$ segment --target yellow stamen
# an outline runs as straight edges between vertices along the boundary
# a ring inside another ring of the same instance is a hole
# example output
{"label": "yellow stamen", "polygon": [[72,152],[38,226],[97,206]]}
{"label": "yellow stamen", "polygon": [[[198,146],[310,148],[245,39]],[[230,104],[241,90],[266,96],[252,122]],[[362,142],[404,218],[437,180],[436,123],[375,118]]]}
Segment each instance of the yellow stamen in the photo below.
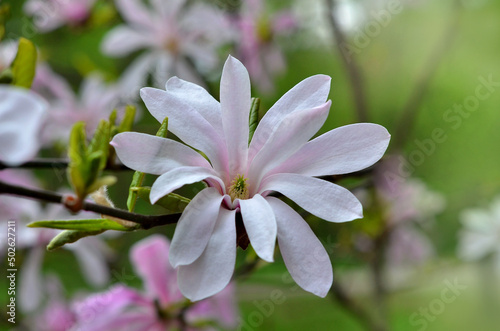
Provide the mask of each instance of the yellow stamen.
{"label": "yellow stamen", "polygon": [[238,174],[232,181],[228,191],[228,193],[232,200],[233,201],[236,199],[248,199],[249,195],[248,187],[246,181],[248,180],[242,175]]}

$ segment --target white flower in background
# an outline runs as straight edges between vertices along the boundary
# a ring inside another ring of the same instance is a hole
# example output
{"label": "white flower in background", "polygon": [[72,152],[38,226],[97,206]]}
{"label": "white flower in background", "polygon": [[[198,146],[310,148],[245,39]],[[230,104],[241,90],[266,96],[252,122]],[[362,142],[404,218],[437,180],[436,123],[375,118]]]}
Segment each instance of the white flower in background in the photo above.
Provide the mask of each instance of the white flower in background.
{"label": "white flower in background", "polygon": [[89,18],[93,6],[96,0],[28,0],[24,5],[23,9],[26,14],[33,17],[33,22],[36,28],[42,33],[51,31],[64,25],[77,26],[85,22]]}
{"label": "white flower in background", "polygon": [[16,56],[18,44],[16,41],[10,40],[5,40],[0,43],[0,73],[7,68],[8,68]]}
{"label": "white flower in background", "polygon": [[13,86],[5,85],[0,85],[0,161],[10,165],[17,165],[32,159],[36,154],[40,147],[39,133],[47,112],[47,103],[39,96],[32,91]]}
{"label": "white flower in background", "polygon": [[40,65],[37,71],[37,75],[32,89],[37,91],[47,99],[50,105],[49,117],[47,123],[42,132],[42,139],[43,143],[51,143],[55,141],[67,141],[72,128],[75,123],[79,121],[85,121],[87,134],[92,134],[101,119],[107,119],[114,108],[120,105],[119,90],[114,84],[106,84],[99,74],[91,74],[84,78],[77,95],[65,80],[60,76],[55,73],[46,65]]}
{"label": "white flower in background", "polygon": [[[214,7],[201,3],[185,6],[186,0],[174,0],[170,1],[154,0],[148,0],[149,7],[140,0],[116,0],[116,6],[126,23],[114,28],[105,37],[102,44],[102,49],[105,54],[115,57],[122,57],[140,49],[146,50],[127,68],[122,77],[122,87],[124,91],[136,95],[139,89],[144,86],[150,73],[152,73],[155,86],[163,86],[168,79],[174,75],[194,81],[199,81],[196,70],[203,72],[213,69],[215,65],[219,63],[217,48],[232,38],[232,32],[224,15]],[[187,60],[194,61],[195,69]]]}
{"label": "white flower in background", "polygon": [[467,261],[477,261],[491,256],[495,264],[497,270],[500,274],[500,196],[497,196],[488,209],[481,209],[477,208],[464,210],[460,215],[460,220],[463,227],[460,233],[459,239],[458,252],[459,257]]}
{"label": "white flower in background", "polygon": [[303,80],[283,96],[263,117],[249,144],[249,113],[251,105],[250,82],[248,72],[238,60],[229,56],[223,69],[220,88],[220,103],[201,87],[174,77],[167,82],[165,91],[148,87],[141,90],[141,96],[151,114],[159,121],[169,117],[169,130],[189,146],[204,153],[210,162],[193,149],[173,140],[133,132],[116,135],[112,142],[121,161],[130,168],[152,174],[161,175],[152,186],[150,197],[152,203],[186,184],[205,181],[209,186],[197,194],[184,211],[177,225],[170,252],[170,260],[173,266],[179,268],[179,288],[185,296],[194,301],[213,295],[223,289],[229,282],[233,273],[236,255],[236,213],[240,212],[249,239],[258,256],[272,263],[276,238],[286,265],[295,281],[306,290],[320,296],[326,296],[332,283],[332,269],[328,254],[309,226],[298,213],[282,201],[268,195],[273,191],[281,193],[312,214],[331,222],[343,222],[362,217],[362,205],[349,191],[335,184],[312,177],[353,172],[368,167],[380,159],[388,145],[390,136],[386,129],[376,124],[354,124],[338,128],[309,141],[324,123],[328,115],[331,102],[327,100],[330,88],[330,76],[318,75]]}

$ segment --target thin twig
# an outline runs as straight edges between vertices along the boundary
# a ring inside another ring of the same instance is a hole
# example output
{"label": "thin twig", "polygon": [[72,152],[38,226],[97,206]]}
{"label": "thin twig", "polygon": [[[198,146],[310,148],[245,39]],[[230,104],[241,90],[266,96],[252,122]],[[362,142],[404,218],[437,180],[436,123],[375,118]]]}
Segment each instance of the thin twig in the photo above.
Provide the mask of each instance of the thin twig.
{"label": "thin twig", "polygon": [[379,322],[376,321],[369,312],[360,305],[350,297],[347,293],[342,287],[338,279],[332,283],[333,284],[330,290],[330,292],[335,299],[339,304],[353,315],[364,325],[367,330],[376,331],[385,331],[386,327]]}
{"label": "thin twig", "polygon": [[[86,201],[84,201],[82,208],[83,210],[90,211],[126,220],[139,224],[142,229],[149,229],[153,227],[175,223],[180,219],[180,214],[158,215],[145,215],[129,212],[125,210],[100,205]],[[0,194],[8,194],[40,200],[52,203],[56,203],[63,204],[63,195],[48,191],[29,188],[13,185],[0,181]]]}
{"label": "thin twig", "polygon": [[[19,165],[11,166],[13,165],[8,165],[0,161],[0,170],[9,169],[59,169],[68,167],[69,163],[69,160],[62,158],[41,158],[37,159],[34,159],[30,161],[23,163]],[[105,170],[121,171],[123,170],[128,171],[132,170],[122,164],[114,164],[106,167]]]}
{"label": "thin twig", "polygon": [[368,122],[368,108],[366,102],[366,94],[364,89],[364,85],[361,72],[355,58],[352,55],[348,56],[342,47],[347,44],[345,36],[335,15],[335,7],[336,5],[335,0],[325,0],[328,9],[327,12],[327,17],[335,39],[335,43],[341,56],[342,61],[344,66],[347,71],[348,77],[351,85],[355,107],[358,119],[361,122]]}
{"label": "thin twig", "polygon": [[442,37],[436,44],[428,59],[414,88],[403,109],[401,118],[395,131],[394,138],[392,139],[394,143],[393,148],[397,150],[402,149],[409,138],[417,115],[425,95],[444,57],[450,49],[458,30],[460,15],[460,3],[455,0],[453,12],[447,28]]}

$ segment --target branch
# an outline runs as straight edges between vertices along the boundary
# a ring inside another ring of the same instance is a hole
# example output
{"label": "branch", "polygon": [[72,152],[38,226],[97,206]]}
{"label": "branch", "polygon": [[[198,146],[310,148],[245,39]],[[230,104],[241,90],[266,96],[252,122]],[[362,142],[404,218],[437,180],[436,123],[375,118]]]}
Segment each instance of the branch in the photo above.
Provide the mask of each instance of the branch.
{"label": "branch", "polygon": [[432,80],[437,70],[445,55],[449,50],[452,43],[457,33],[458,29],[460,14],[460,4],[456,0],[454,3],[454,12],[451,17],[447,28],[442,37],[436,44],[434,49],[429,57],[415,86],[412,90],[413,92],[408,99],[403,109],[401,118],[395,131],[393,140],[394,144],[394,149],[401,149],[410,136],[411,131],[422,102]]}
{"label": "branch", "polygon": [[330,290],[330,292],[339,304],[342,306],[353,315],[358,318],[360,322],[364,325],[367,330],[378,331],[383,331],[388,330],[382,323],[378,322],[373,318],[371,314],[355,301],[352,299],[342,287],[337,278],[337,281],[334,281]]}
{"label": "branch", "polygon": [[335,0],[325,0],[328,9],[327,12],[327,17],[335,39],[335,43],[340,53],[343,64],[347,71],[353,94],[353,99],[355,106],[358,119],[361,122],[368,122],[368,112],[362,75],[358,65],[353,57],[349,57],[342,48],[346,43],[347,45],[346,38],[334,13],[335,7]]}
{"label": "branch", "polygon": [[[66,168],[69,164],[69,160],[61,158],[40,158],[38,159],[34,159],[30,161],[14,166],[8,165],[0,161],[0,170],[9,169],[43,169]],[[105,170],[124,171],[131,171],[131,169],[127,167],[122,164],[116,164],[109,166],[108,164]]]}
{"label": "branch", "polygon": [[[142,229],[149,229],[153,227],[175,223],[180,219],[180,214],[158,215],[145,215],[129,212],[125,210],[100,205],[86,201],[83,201],[82,209],[88,211],[96,212],[97,213],[122,219],[136,223],[140,225]],[[45,201],[51,203],[56,203],[63,204],[63,195],[48,191],[16,186],[0,181],[0,194],[8,194],[30,198]]]}

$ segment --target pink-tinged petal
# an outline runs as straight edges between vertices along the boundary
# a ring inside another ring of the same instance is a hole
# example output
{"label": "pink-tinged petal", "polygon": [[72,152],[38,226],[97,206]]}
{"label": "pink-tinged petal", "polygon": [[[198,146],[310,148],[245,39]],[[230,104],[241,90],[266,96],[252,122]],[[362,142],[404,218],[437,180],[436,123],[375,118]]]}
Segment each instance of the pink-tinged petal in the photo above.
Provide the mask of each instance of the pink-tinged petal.
{"label": "pink-tinged petal", "polygon": [[277,15],[273,18],[272,27],[272,31],[277,34],[285,34],[298,27],[298,20],[295,16],[291,11],[283,11]]}
{"label": "pink-tinged petal", "polygon": [[[249,176],[257,186],[261,179],[271,170],[279,165],[298,150],[319,130],[326,120],[331,103],[329,100],[327,103],[315,108],[297,111],[287,116],[280,124],[255,157],[250,165]],[[254,190],[258,187],[250,187]]]}
{"label": "pink-tinged petal", "polygon": [[319,176],[345,174],[361,170],[375,163],[384,155],[390,140],[390,135],[385,128],[376,124],[360,123],[345,126],[332,130],[305,144],[302,148],[276,169],[272,172],[281,173],[296,173],[311,176]]}
{"label": "pink-tinged petal", "polygon": [[72,245],[68,245],[67,249],[69,249],[75,254],[83,274],[89,283],[95,286],[103,286],[108,283],[110,276],[109,268],[105,256],[97,243],[96,245],[94,238],[85,238]]}
{"label": "pink-tinged petal", "polygon": [[213,295],[219,292],[229,284],[234,270],[236,255],[236,245],[235,210],[227,210],[221,206],[218,219],[211,237],[208,244],[203,253],[196,261],[189,265],[179,267],[178,272],[178,279],[180,290],[186,297],[192,301],[197,301]]}
{"label": "pink-tinged petal", "polygon": [[224,66],[221,79],[220,88],[220,97],[222,117],[222,121],[229,159],[229,170],[231,174],[244,173],[247,159],[249,132],[249,114],[251,103],[250,79],[247,71],[241,62],[231,56],[229,56]]}
{"label": "pink-tinged petal", "polygon": [[213,170],[211,169],[199,167],[178,167],[158,177],[152,186],[150,194],[150,199],[153,204],[162,197],[183,186],[184,185],[198,182],[210,178],[219,184],[221,191],[224,186],[224,184]]}
{"label": "pink-tinged petal", "polygon": [[141,277],[147,292],[150,296],[159,300],[160,305],[165,305],[170,303],[179,298],[178,293],[175,293],[176,286],[176,276],[175,271],[170,265],[168,261],[169,248],[169,244],[165,237],[161,235],[152,235],[135,244],[131,249],[130,258],[134,266],[136,271]]}
{"label": "pink-tinged petal", "polygon": [[115,4],[118,10],[124,19],[129,22],[135,25],[153,28],[154,26],[151,13],[146,7],[141,0],[116,0]]}
{"label": "pink-tinged petal", "polygon": [[182,140],[185,143],[201,151],[207,155],[213,166],[217,171],[226,171],[227,157],[225,142],[214,128],[199,112],[196,107],[198,105],[189,101],[192,98],[189,90],[183,98],[179,97],[179,92],[171,93],[170,92],[152,88],[141,88],[141,96],[146,106],[152,115],[161,123],[165,117],[169,117],[169,130]]}
{"label": "pink-tinged petal", "polygon": [[48,106],[46,102],[36,94],[31,91],[12,86],[2,86],[0,89],[0,135],[1,140],[0,147],[0,160],[10,165],[17,165],[27,161],[34,157],[40,146],[40,144],[38,136],[46,114]]}
{"label": "pink-tinged petal", "polygon": [[37,246],[30,250],[22,266],[19,279],[19,298],[18,298],[21,311],[26,312],[32,312],[38,308],[41,303],[43,296],[43,287],[42,266],[45,251],[43,247]]}
{"label": "pink-tinged petal", "polygon": [[309,226],[300,215],[285,203],[276,198],[268,197],[267,201],[274,211],[278,228],[278,242],[284,262],[292,277],[303,289],[321,297],[325,297],[330,289],[333,279],[333,274],[330,259],[324,247]]}
{"label": "pink-tinged petal", "polygon": [[301,207],[318,217],[331,222],[344,222],[349,221],[363,217],[361,204],[353,194],[346,189],[335,184],[319,179],[312,177],[294,174],[281,173],[270,176],[264,180],[259,192],[264,195],[268,191],[276,191],[281,193],[295,202]]}
{"label": "pink-tinged petal", "polygon": [[167,1],[163,0],[149,0],[152,6],[154,11],[160,15],[163,19],[167,19],[171,20],[176,18],[178,16],[181,9],[183,7],[187,0],[171,0]]}
{"label": "pink-tinged petal", "polygon": [[175,268],[180,265],[187,265],[192,263],[201,256],[208,243],[214,229],[223,197],[215,188],[210,187],[199,192],[187,206],[177,224],[172,241],[172,246],[169,257],[171,265]]}
{"label": "pink-tinged petal", "polygon": [[111,30],[104,38],[101,47],[102,52],[107,55],[120,57],[128,54],[134,51],[153,45],[154,43],[150,35],[145,32],[128,27],[124,25],[120,25]]}
{"label": "pink-tinged petal", "polygon": [[257,255],[266,261],[273,262],[274,249],[276,241],[277,226],[274,213],[273,211],[267,202],[260,194],[256,194],[251,199],[239,200],[243,222],[250,241]]}
{"label": "pink-tinged petal", "polygon": [[200,113],[212,126],[216,131],[222,133],[223,131],[222,125],[221,108],[219,102],[208,93],[204,88],[200,86],[175,77],[172,77],[167,81],[166,90],[180,99],[184,99],[186,103],[191,103],[194,109]]}
{"label": "pink-tinged petal", "polygon": [[305,79],[299,83],[279,99],[267,112],[258,125],[251,142],[249,149],[249,163],[253,159],[287,115],[297,110],[310,109],[320,106],[326,102],[329,93],[331,78],[325,75],[316,75]]}
{"label": "pink-tinged petal", "polygon": [[197,152],[183,144],[173,140],[145,134],[132,132],[124,132],[115,136],[111,142],[115,149],[120,161],[128,167],[135,170],[151,174],[160,175],[165,173],[173,169],[186,166],[211,168],[209,162]]}

